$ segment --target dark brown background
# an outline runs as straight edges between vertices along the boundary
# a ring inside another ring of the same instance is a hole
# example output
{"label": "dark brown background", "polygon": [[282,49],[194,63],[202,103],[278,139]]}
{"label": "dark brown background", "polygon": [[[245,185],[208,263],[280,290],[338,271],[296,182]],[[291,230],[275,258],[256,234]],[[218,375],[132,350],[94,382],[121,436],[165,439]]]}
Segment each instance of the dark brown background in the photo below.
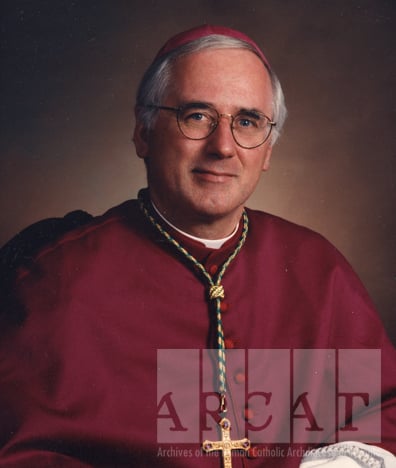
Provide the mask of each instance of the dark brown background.
{"label": "dark brown background", "polygon": [[95,214],[134,195],[145,182],[143,163],[136,158],[130,138],[133,126],[133,107],[136,84],[158,48],[171,34],[205,22],[221,24],[246,31],[263,47],[284,86],[289,112],[285,133],[275,150],[271,170],[265,175],[250,204],[315,229],[331,240],[348,258],[368,288],[391,335],[396,338],[396,256],[394,100],[395,76],[395,1],[255,0],[199,1],[151,0],[141,1],[48,0],[2,2],[1,37],[2,64],[1,75],[1,200],[0,244],[29,224],[42,218],[59,216],[78,207]]}

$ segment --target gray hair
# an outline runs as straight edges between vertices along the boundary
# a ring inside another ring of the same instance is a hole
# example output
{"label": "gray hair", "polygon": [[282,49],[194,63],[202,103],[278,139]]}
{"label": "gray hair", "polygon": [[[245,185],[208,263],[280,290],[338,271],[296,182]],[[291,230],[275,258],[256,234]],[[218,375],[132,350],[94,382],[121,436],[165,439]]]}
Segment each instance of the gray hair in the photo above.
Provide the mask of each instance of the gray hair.
{"label": "gray hair", "polygon": [[[137,117],[146,129],[150,130],[154,124],[158,110],[146,106],[153,105],[161,105],[166,95],[171,79],[173,65],[179,57],[191,54],[206,49],[248,49],[258,56],[253,46],[243,40],[221,35],[213,34],[187,43],[156,59],[145,72],[138,89],[136,100]],[[271,134],[271,144],[274,145],[280,134],[287,114],[284,97],[280,82],[273,70],[268,68],[268,66],[263,62],[269,74],[271,80],[273,95],[273,112],[272,119],[277,123]]]}

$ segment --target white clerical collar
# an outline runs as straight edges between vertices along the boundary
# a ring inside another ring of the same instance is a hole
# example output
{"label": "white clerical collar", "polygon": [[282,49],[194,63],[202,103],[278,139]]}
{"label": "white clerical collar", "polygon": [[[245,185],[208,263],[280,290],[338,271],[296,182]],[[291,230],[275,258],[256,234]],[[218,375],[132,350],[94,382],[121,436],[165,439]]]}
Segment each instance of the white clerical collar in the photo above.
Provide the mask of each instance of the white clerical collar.
{"label": "white clerical collar", "polygon": [[174,225],[162,215],[154,203],[151,201],[153,207],[158,215],[170,226],[175,230],[185,236],[193,240],[204,244],[208,248],[214,249],[218,249],[222,247],[226,242],[234,236],[238,229],[239,223],[236,226],[233,232],[228,236],[224,238],[220,239],[205,239],[197,237],[185,232],[178,228]]}

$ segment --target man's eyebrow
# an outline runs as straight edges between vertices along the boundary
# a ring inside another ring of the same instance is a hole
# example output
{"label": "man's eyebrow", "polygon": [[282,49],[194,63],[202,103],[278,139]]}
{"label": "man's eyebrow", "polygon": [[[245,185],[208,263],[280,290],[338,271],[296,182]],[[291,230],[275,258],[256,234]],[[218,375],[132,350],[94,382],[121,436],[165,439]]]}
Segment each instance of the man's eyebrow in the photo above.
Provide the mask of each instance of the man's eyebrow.
{"label": "man's eyebrow", "polygon": [[265,115],[262,111],[255,108],[249,108],[251,109],[246,108],[242,108],[237,112],[239,113],[246,114],[252,117],[258,118],[262,115]]}
{"label": "man's eyebrow", "polygon": [[[199,101],[191,101],[189,102],[183,102],[179,107],[194,109],[217,109],[213,104],[209,102]],[[261,116],[266,114],[262,111],[256,108],[239,108],[234,115],[241,114],[241,113],[257,119]]]}
{"label": "man's eyebrow", "polygon": [[206,109],[210,108],[214,108],[214,107],[211,103],[199,101],[194,101],[192,102],[186,102],[182,103],[180,107],[184,107],[202,109],[202,108]]}

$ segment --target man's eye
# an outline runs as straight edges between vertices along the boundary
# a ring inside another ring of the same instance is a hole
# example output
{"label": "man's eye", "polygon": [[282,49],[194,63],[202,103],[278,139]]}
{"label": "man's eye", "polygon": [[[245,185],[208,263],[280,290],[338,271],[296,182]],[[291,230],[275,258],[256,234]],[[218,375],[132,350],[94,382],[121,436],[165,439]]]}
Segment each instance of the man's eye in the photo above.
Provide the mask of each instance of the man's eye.
{"label": "man's eye", "polygon": [[258,123],[257,119],[251,118],[253,117],[240,116],[236,121],[237,126],[244,128],[256,128],[258,127]]}
{"label": "man's eye", "polygon": [[183,115],[183,121],[187,123],[196,124],[201,124],[199,123],[205,124],[209,123],[211,120],[210,116],[208,113],[200,111],[192,111],[190,110]]}
{"label": "man's eye", "polygon": [[201,121],[205,119],[205,118],[204,114],[198,112],[194,112],[187,115],[186,118],[188,120]]}
{"label": "man's eye", "polygon": [[253,125],[252,121],[248,119],[244,118],[245,119],[240,119],[239,121],[239,125],[243,127],[248,127]]}

